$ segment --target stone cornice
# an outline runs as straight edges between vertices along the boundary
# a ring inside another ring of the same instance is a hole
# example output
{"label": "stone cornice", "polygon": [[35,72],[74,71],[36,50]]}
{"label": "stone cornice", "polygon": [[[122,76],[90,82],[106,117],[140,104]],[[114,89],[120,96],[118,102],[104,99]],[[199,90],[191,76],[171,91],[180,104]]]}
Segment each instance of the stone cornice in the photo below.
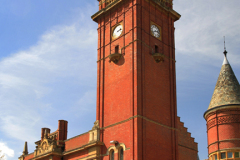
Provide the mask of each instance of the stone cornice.
{"label": "stone cornice", "polygon": [[106,14],[104,13],[111,9],[118,4],[124,0],[116,0],[110,4],[106,7],[98,11],[98,12],[91,16],[92,19],[96,22],[97,22],[97,18],[98,18],[104,14]]}
{"label": "stone cornice", "polygon": [[231,104],[229,105],[225,105],[219,106],[209,109],[206,111],[205,111],[203,116],[206,121],[207,119],[207,117],[210,113],[225,109],[240,109],[240,105],[238,104]]}
{"label": "stone cornice", "polygon": [[[98,11],[98,12],[91,16],[91,17],[93,20],[93,21],[97,22],[97,19],[103,15],[108,11],[114,7],[118,4],[122,2],[123,1],[125,0],[115,0],[115,1],[111,3],[104,8]],[[167,13],[172,17],[173,17],[174,21],[178,21],[176,20],[180,19],[181,15],[175,11],[173,9],[164,7],[158,4],[157,1],[154,0],[154,1],[156,4],[158,6],[162,8]],[[145,0],[148,1],[150,0]]]}
{"label": "stone cornice", "polygon": [[32,160],[36,160],[41,159],[45,157],[55,155],[56,156],[60,156],[62,155],[58,152],[50,151],[51,152],[47,152],[38,156],[34,156],[36,157],[29,159]]}

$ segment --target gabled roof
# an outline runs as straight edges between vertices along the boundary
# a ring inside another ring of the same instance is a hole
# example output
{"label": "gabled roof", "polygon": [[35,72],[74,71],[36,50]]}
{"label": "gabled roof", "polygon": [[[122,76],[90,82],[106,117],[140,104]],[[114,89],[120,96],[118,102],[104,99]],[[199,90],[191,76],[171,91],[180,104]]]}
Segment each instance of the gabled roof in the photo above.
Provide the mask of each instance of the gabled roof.
{"label": "gabled roof", "polygon": [[223,63],[215,88],[208,110],[213,108],[216,107],[230,105],[234,105],[239,104],[240,106],[240,86],[238,81],[227,59],[226,54],[225,55]]}

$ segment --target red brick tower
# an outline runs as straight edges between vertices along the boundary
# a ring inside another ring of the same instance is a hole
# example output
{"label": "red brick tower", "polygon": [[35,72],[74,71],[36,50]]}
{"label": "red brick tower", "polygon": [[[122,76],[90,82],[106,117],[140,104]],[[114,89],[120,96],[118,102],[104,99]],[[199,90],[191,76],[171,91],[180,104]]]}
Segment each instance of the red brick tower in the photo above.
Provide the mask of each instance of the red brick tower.
{"label": "red brick tower", "polygon": [[237,80],[233,71],[228,61],[226,55],[227,53],[226,50],[224,52],[225,56],[224,60],[217,82],[210,104],[208,110],[205,112],[204,117],[207,122],[208,146],[208,152],[210,160],[223,159],[232,159],[230,160],[240,159],[240,116],[240,88],[238,80]]}
{"label": "red brick tower", "polygon": [[113,159],[113,155],[116,159],[124,154],[124,160],[151,160],[155,159],[174,160],[178,159],[177,121],[176,98],[175,56],[174,31],[174,22],[180,18],[180,15],[172,9],[172,0],[99,0],[99,11],[92,16],[93,20],[98,23],[98,53],[97,110],[96,118],[99,123],[100,129],[100,139],[105,145],[101,147],[101,155],[109,154],[109,156],[101,156],[105,160]]}
{"label": "red brick tower", "polygon": [[35,142],[36,146],[34,153],[28,153],[25,146],[23,153],[18,160],[160,160],[197,160],[197,145],[189,132],[177,116],[176,99],[175,54],[174,33],[174,22],[180,18],[180,15],[172,9],[172,0],[99,0],[99,11],[91,17],[98,23],[98,61],[96,122],[91,130],[71,138],[67,139],[67,121],[59,121],[58,131],[50,133],[50,129],[46,128],[42,128],[41,140]]}

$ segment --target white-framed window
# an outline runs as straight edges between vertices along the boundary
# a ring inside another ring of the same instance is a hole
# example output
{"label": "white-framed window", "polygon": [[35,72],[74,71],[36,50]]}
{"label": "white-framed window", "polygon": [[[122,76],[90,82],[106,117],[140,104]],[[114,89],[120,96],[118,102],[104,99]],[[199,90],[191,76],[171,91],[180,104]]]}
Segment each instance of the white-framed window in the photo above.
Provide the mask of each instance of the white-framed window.
{"label": "white-framed window", "polygon": [[221,159],[226,159],[226,152],[222,152],[221,155]]}
{"label": "white-framed window", "polygon": [[228,154],[227,152],[228,158],[233,158],[233,153],[232,152],[228,152]]}
{"label": "white-framed window", "polygon": [[235,154],[234,152],[235,158],[239,158],[240,157],[239,152],[235,152]]}

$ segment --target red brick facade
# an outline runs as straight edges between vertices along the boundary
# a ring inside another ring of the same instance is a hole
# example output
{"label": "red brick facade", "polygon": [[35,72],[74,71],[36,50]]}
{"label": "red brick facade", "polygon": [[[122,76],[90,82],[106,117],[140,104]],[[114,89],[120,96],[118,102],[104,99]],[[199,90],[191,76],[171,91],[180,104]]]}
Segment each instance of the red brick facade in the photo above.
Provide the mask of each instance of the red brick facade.
{"label": "red brick facade", "polygon": [[219,158],[221,157],[220,153],[223,152],[238,152],[240,151],[239,146],[240,148],[240,136],[239,132],[240,126],[240,110],[238,107],[228,108],[224,107],[226,108],[220,108],[216,109],[210,113],[205,117],[207,122],[208,145],[208,153],[210,157],[214,154],[217,154]]}
{"label": "red brick facade", "polygon": [[[120,160],[120,151],[123,150],[123,160],[152,160],[156,159],[173,160],[197,160],[197,145],[191,135],[177,116],[176,97],[175,55],[174,32],[174,22],[180,18],[180,15],[172,9],[172,0],[99,0],[99,11],[91,17],[98,23],[98,52],[97,85],[97,112],[95,125],[91,131],[69,139],[66,138],[66,132],[67,125],[59,126],[55,147],[58,152],[47,149],[54,146],[52,140],[47,137],[51,137],[50,131],[43,131],[41,141],[36,152],[33,159],[42,159],[47,156],[50,159],[59,159],[60,156],[63,160],[77,159],[88,159],[111,160],[110,156],[114,150],[114,159]],[[112,36],[114,29],[119,23],[123,26],[121,35],[116,38]],[[154,37],[150,30],[152,24],[158,26],[160,31],[161,37]],[[42,151],[43,141],[49,142],[50,147]],[[32,154],[23,156],[24,159]],[[115,55],[118,59],[114,59]]]}

